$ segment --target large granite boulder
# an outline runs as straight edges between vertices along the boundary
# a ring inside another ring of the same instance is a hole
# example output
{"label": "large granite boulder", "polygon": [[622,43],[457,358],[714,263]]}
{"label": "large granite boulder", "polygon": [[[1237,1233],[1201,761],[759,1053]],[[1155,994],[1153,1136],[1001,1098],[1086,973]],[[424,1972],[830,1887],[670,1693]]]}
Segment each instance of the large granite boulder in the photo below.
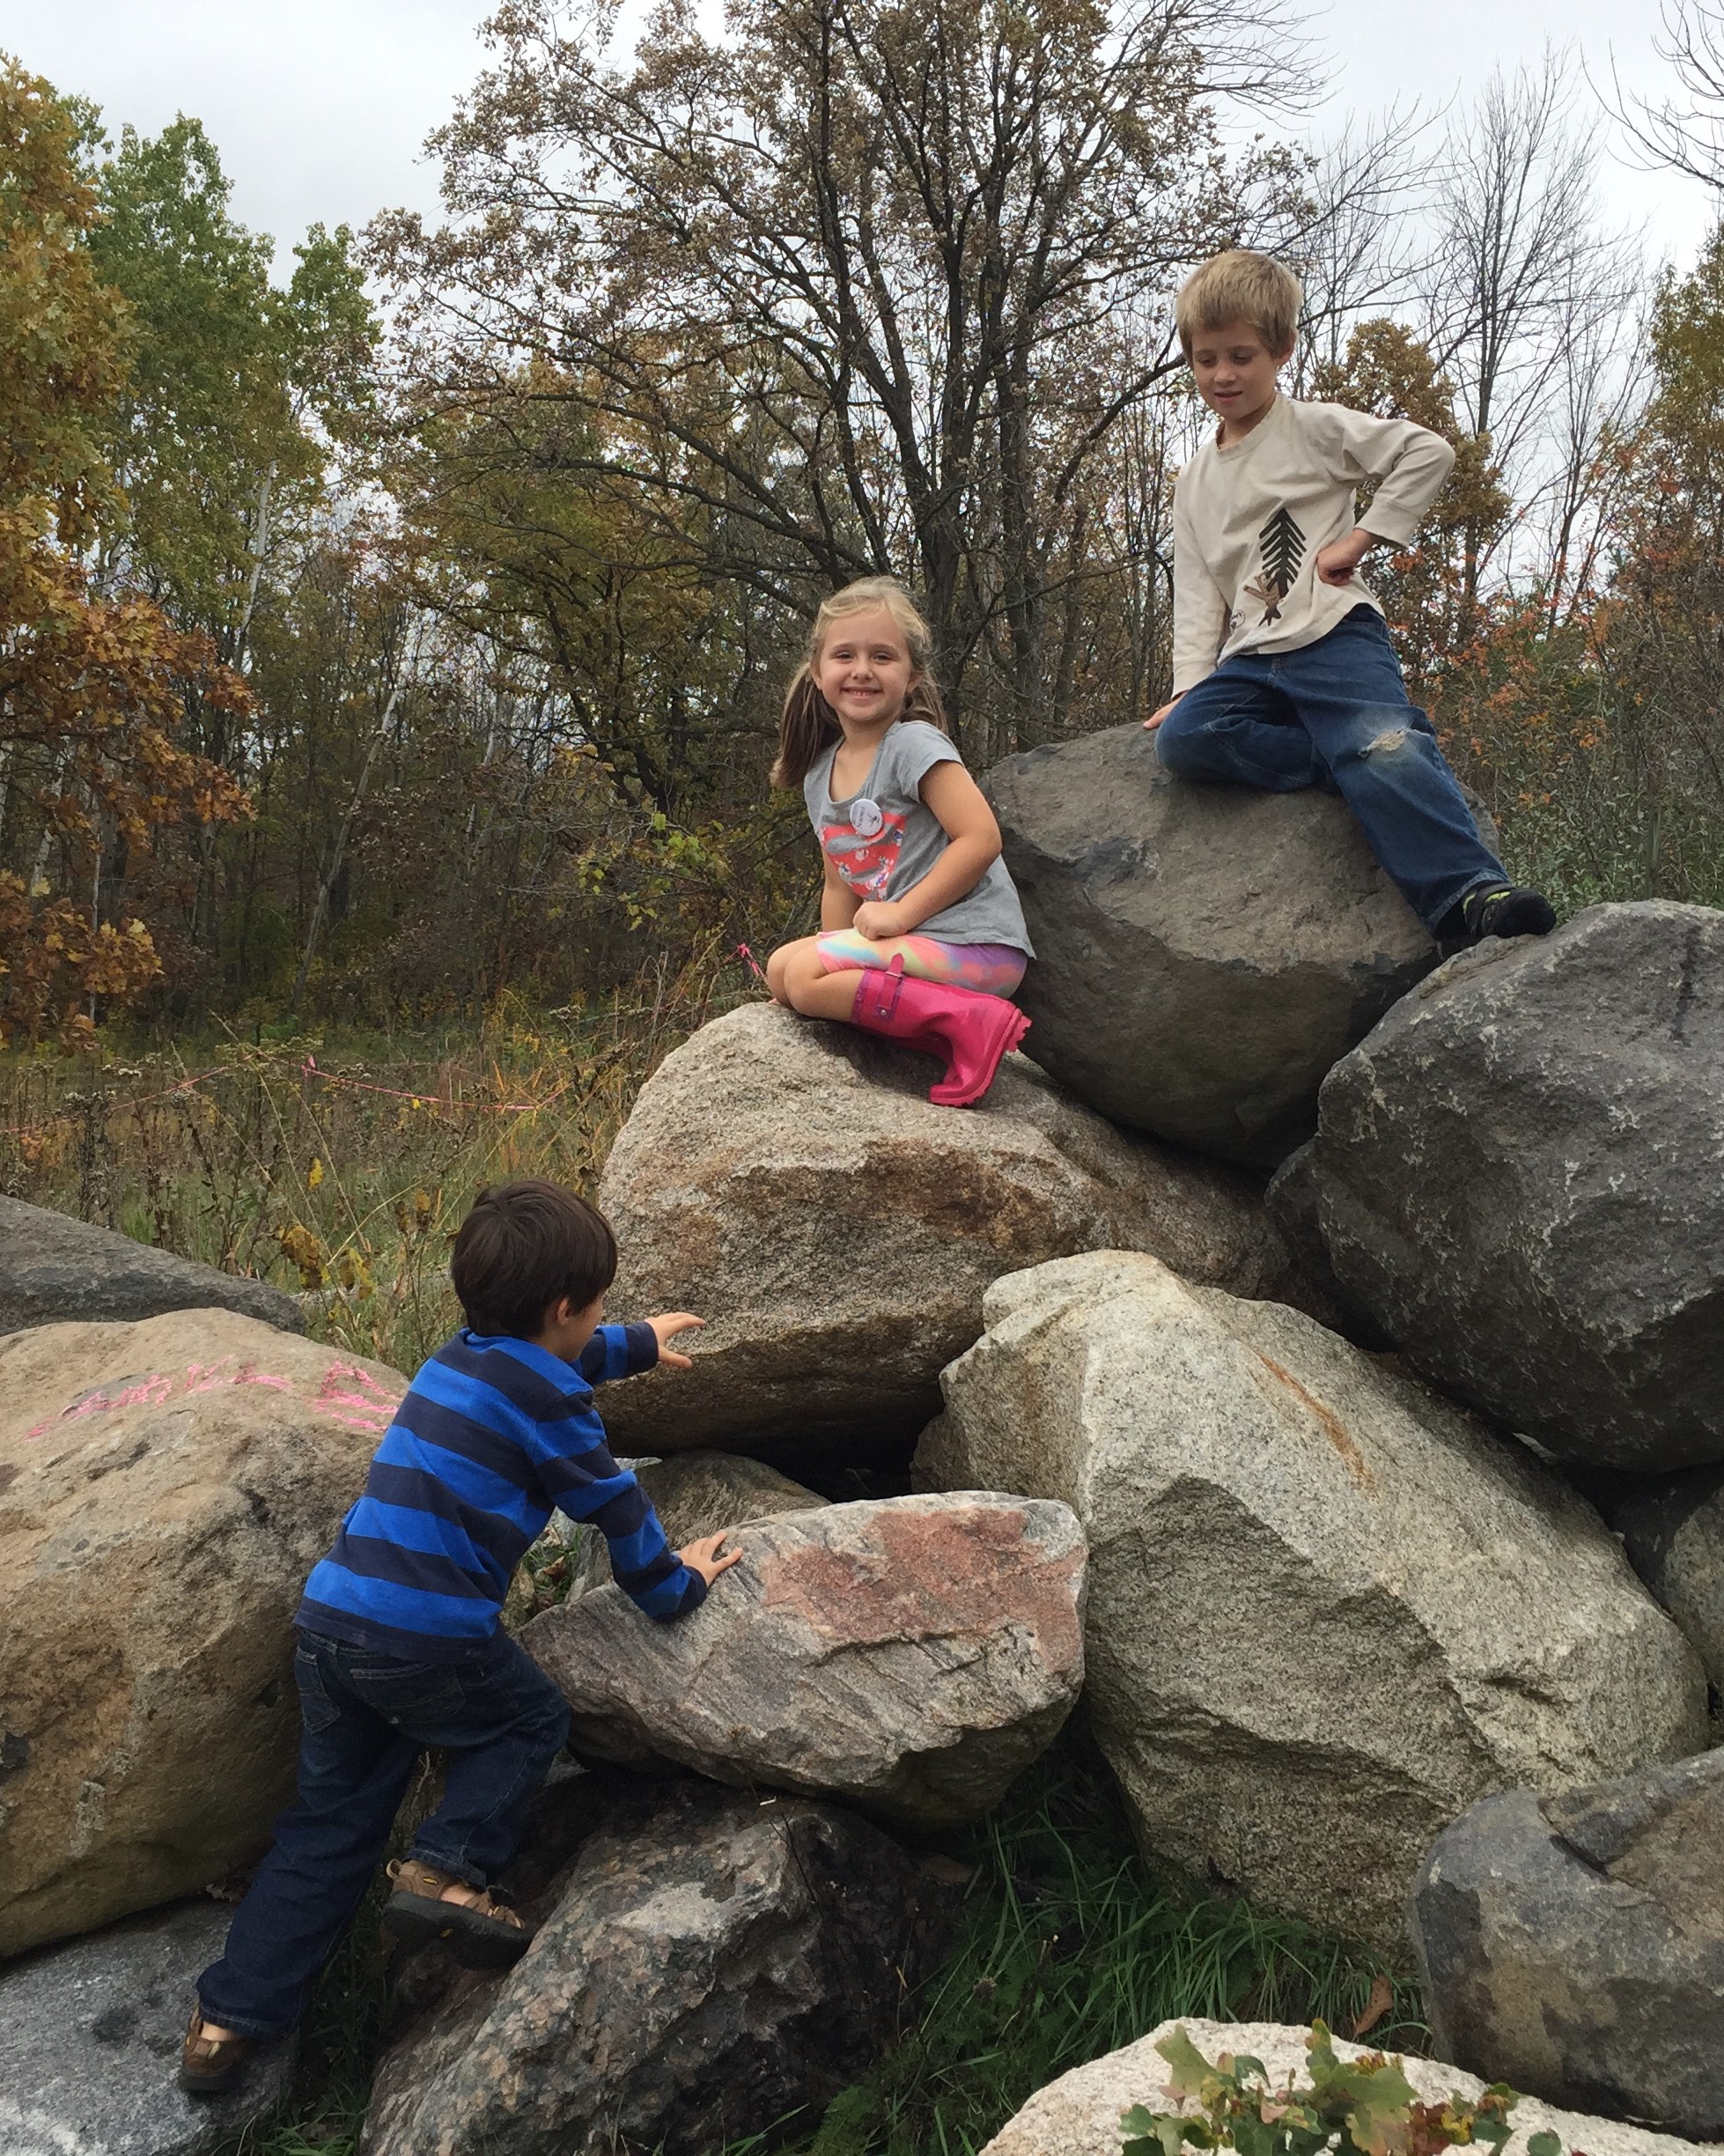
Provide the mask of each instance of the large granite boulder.
{"label": "large granite boulder", "polygon": [[766,1798],[693,1782],[644,1792],[639,1805],[581,1841],[570,1865],[526,1912],[544,1921],[527,1954],[506,1975],[464,1976],[385,2054],[376,2075],[362,2148],[373,2156],[606,2156],[623,2148],[704,2156],[806,2108],[815,2110],[887,2051],[898,2033],[905,1995],[936,1966],[951,1941],[952,1885],[864,1820],[799,1798]]}
{"label": "large granite boulder", "polygon": [[[1138,2042],[1066,2073],[1035,2095],[983,2149],[980,2156],[1120,2156],[1120,2112],[1140,2102],[1153,2109],[1180,2109],[1168,2086],[1168,2065],[1155,2047],[1182,2028],[1205,2058],[1245,2055],[1260,2060],[1275,2086],[1307,2078],[1307,2030],[1286,2025],[1212,2022],[1188,2018],[1162,2023]],[[1638,2127],[1552,2108],[1536,2101],[1522,2100],[1511,2113],[1513,2130],[1501,2156],[1525,2156],[1529,2141],[1536,2133],[1555,2133],[1565,2151],[1595,2156],[1695,2156],[1692,2144]],[[1441,2106],[1453,2094],[1476,2103],[1487,2084],[1461,2068],[1433,2060],[1408,2056],[1401,2061],[1404,2073],[1424,2103]],[[1337,2041],[1334,2048],[1345,2061],[1368,2056],[1369,2046]]]}
{"label": "large granite boulder", "polygon": [[[767,1517],[818,1508],[828,1500],[759,1461],[713,1452],[694,1451],[642,1464],[636,1468],[637,1479],[656,1511],[671,1547],[676,1549],[714,1532]],[[577,1528],[566,1599],[610,1584],[612,1576],[607,1542],[599,1529]]]}
{"label": "large granite boulder", "polygon": [[1137,724],[1025,752],[994,767],[985,782],[1037,954],[1018,1000],[1034,1021],[1024,1050],[1065,1085],[1112,1119],[1184,1143],[1220,1160],[1270,1168],[1312,1131],[1318,1089],[1329,1069],[1438,961],[1434,941],[1378,866],[1340,798],[1315,791],[1281,795],[1175,779],[1157,764],[1153,739]]}
{"label": "large granite boulder", "polygon": [[254,1279],[236,1276],[132,1240],[128,1237],[16,1200],[0,1196],[0,1336],[37,1325],[77,1320],[136,1320],[174,1311],[211,1308],[233,1311],[287,1332],[303,1333],[304,1318],[293,1296]]}
{"label": "large granite boulder", "polygon": [[1724,912],[1650,901],[1588,909],[1544,940],[1492,941],[1452,961],[1395,1009],[1325,1082],[1312,1163],[1321,1231],[1343,1294],[1367,1311],[1429,1377],[1484,1413],[1562,1456],[1646,1472],[1724,1458]]}
{"label": "large granite boulder", "polygon": [[0,1340],[0,1955],[96,1926],[204,1886],[256,1853],[291,1791],[298,1728],[290,1627],[306,1572],[328,1547],[406,1382],[395,1373],[232,1313],[196,1310],[129,1323],[41,1325]]}
{"label": "large granite boulder", "polygon": [[232,1910],[205,1900],[181,1903],[66,1944],[38,1950],[0,1968],[0,2147],[6,2156],[216,2156],[245,2128],[274,2110],[289,2093],[295,2054],[292,2040],[258,2049],[240,2088],[219,2099],[187,2097],[173,2079],[197,1976],[222,1951]]}
{"label": "large granite boulder", "polygon": [[1476,2071],[1556,2103],[1598,2110],[1698,2139],[1724,2139],[1724,1751],[1541,1799],[1525,1790],[1492,1797],[1472,1807],[1438,1838],[1417,1880],[1409,1911],[1433,2036],[1440,2050]]}
{"label": "large granite boulder", "polygon": [[1716,1691],[1724,1695],[1724,1464],[1661,1477],[1626,1479],[1606,1500],[1603,1507],[1609,1525],[1622,1538],[1626,1555],[1637,1574],[1693,1644]]}
{"label": "large granite boulder", "polygon": [[754,1004],[710,1023],[669,1057],[647,1084],[610,1155],[598,1198],[616,1228],[623,1261],[610,1302],[621,1312],[690,1309],[707,1319],[704,1333],[686,1338],[694,1370],[654,1372],[606,1391],[602,1406],[615,1449],[629,1454],[709,1448],[767,1458],[795,1476],[905,1448],[939,1403],[938,1372],[979,1333],[982,1289],[1001,1273],[1093,1246],[1151,1250],[1192,1277],[1249,1295],[1287,1291],[1285,1252],[1246,1179],[1117,1133],[1019,1059],[1010,1059],[981,1108],[958,1111],[928,1102],[929,1060],[851,1028],[805,1021],[773,1005]]}
{"label": "large granite boulder", "polygon": [[1706,1742],[1705,1681],[1691,1649],[1640,1586],[1595,1511],[1549,1469],[1408,1377],[1286,1308],[1187,1286],[1153,1258],[1092,1252],[997,1281],[987,1294],[985,1336],[944,1375],[947,1407],[916,1455],[918,1484],[1014,1489],[1071,1504],[1092,1547],[1086,1639],[1090,1717],[1148,1852],[1324,1928],[1393,1944],[1408,1887],[1431,1838],[1481,1794],[1521,1783],[1545,1791],[1698,1749]]}
{"label": "large granite boulder", "polygon": [[520,1640],[558,1684],[572,1708],[571,1745],[578,1755],[623,1762],[670,1761],[727,1782],[836,1796],[885,1819],[926,1827],[980,1818],[1052,1740],[1082,1689],[1085,1547],[1066,1505],[976,1493],[836,1504],[751,1523],[733,1537],[743,1561],[718,1579],[702,1610],[670,1628],[650,1630],[619,1588],[602,1588],[534,1619]]}

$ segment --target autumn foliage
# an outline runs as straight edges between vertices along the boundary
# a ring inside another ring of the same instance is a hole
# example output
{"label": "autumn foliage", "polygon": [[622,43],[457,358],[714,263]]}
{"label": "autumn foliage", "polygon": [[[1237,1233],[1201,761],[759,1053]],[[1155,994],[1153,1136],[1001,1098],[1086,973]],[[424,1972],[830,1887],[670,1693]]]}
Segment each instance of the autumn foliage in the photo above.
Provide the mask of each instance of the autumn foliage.
{"label": "autumn foliage", "polygon": [[[97,423],[124,380],[127,324],[125,306],[100,282],[84,241],[95,213],[94,191],[77,176],[76,121],[44,84],[8,65],[0,75],[0,828],[34,831],[36,872],[0,871],[0,1039],[55,1032],[70,1045],[89,1035],[97,1000],[134,999],[162,970],[155,941],[142,919],[104,919],[99,883],[104,862],[147,853],[161,831],[188,821],[207,823],[243,816],[246,798],[232,775],[179,741],[188,693],[239,714],[249,703],[244,682],[217,663],[207,638],[178,631],[146,596],[93,596],[85,557],[103,530],[123,513],[97,440]],[[88,890],[55,889],[45,872],[50,863],[74,865]]]}

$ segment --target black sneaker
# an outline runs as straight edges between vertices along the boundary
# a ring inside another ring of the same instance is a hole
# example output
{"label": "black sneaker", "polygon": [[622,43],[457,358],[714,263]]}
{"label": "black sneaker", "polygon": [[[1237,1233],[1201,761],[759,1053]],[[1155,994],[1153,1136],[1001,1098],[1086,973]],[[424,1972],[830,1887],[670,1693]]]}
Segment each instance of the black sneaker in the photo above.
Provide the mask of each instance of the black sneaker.
{"label": "black sneaker", "polygon": [[1520,887],[1480,885],[1464,896],[1442,923],[1443,939],[1465,946],[1476,945],[1489,937],[1543,936],[1556,927],[1556,915],[1549,901],[1538,891]]}

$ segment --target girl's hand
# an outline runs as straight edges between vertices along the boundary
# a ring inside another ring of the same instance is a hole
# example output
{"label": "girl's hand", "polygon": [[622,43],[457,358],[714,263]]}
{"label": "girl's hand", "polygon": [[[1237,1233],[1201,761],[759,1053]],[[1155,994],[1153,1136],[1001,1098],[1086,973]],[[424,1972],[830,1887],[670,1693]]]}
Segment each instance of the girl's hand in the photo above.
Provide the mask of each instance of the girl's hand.
{"label": "girl's hand", "polygon": [[692,1360],[688,1355],[670,1349],[667,1343],[674,1335],[687,1329],[704,1327],[704,1320],[686,1311],[654,1316],[645,1320],[654,1333],[659,1343],[659,1362],[674,1368],[687,1370],[693,1368]]}
{"label": "girl's hand", "polygon": [[905,920],[903,904],[894,901],[867,901],[859,905],[851,924],[854,930],[871,941],[890,940],[910,933],[912,925]]}
{"label": "girl's hand", "polygon": [[681,1562],[688,1569],[699,1574],[707,1586],[711,1586],[718,1576],[740,1561],[741,1554],[739,1550],[719,1554],[726,1537],[724,1532],[692,1542],[676,1553]]}

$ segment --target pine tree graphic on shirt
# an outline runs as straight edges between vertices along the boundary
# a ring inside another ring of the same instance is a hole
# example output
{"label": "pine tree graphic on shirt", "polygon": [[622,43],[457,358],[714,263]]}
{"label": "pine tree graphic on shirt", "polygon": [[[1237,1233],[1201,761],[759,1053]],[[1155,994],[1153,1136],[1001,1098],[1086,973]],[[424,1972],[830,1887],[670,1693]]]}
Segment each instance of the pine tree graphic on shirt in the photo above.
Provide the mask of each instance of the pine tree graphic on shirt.
{"label": "pine tree graphic on shirt", "polygon": [[1305,550],[1305,535],[1286,506],[1279,507],[1260,530],[1260,543],[1264,565],[1261,580],[1245,586],[1247,594],[1263,602],[1265,609],[1261,625],[1270,625],[1280,617],[1278,602],[1286,595],[1297,576]]}

